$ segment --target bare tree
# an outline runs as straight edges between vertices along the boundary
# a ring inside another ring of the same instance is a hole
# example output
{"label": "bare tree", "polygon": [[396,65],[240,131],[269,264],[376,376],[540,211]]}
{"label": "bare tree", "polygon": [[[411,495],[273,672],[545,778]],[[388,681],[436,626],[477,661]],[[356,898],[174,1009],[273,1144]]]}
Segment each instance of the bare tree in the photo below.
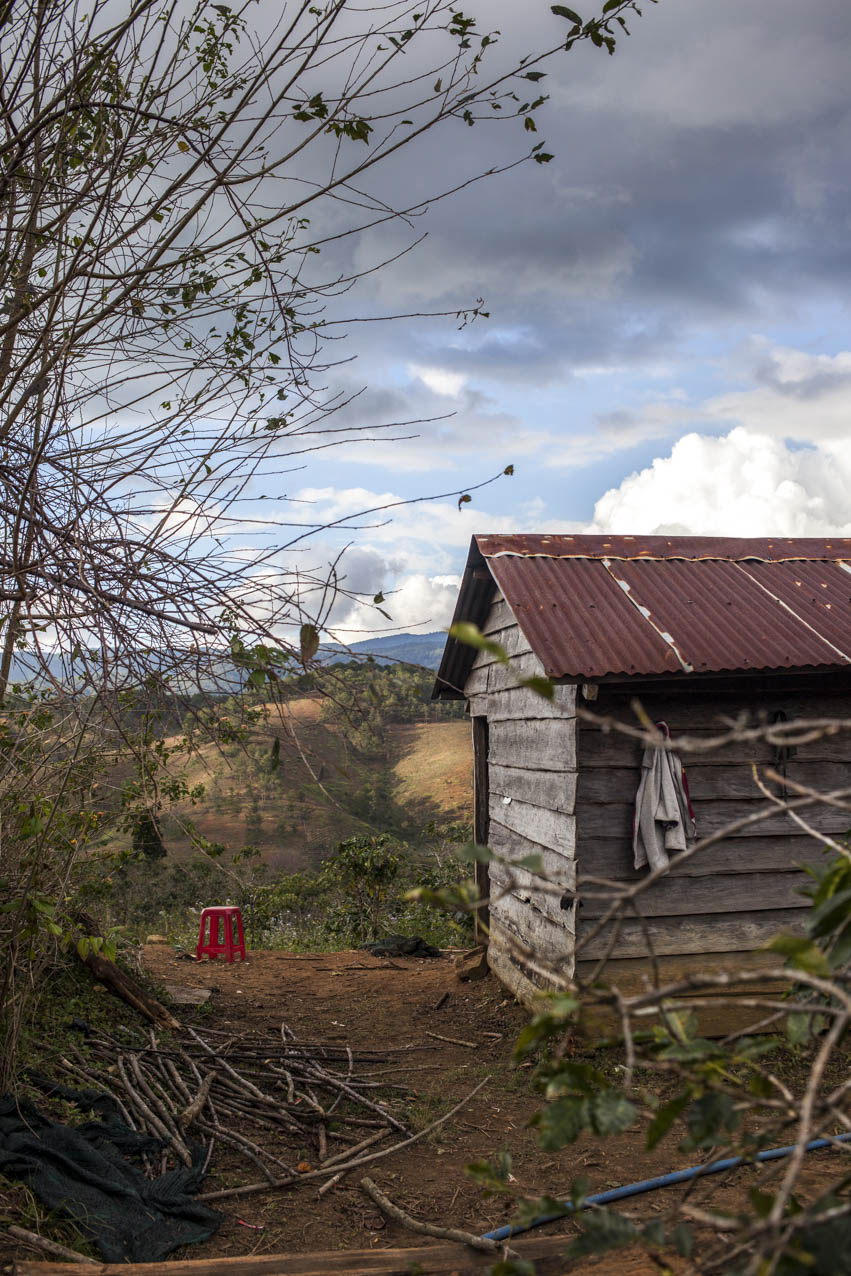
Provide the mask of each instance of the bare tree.
{"label": "bare tree", "polygon": [[[359,277],[393,263],[380,257],[357,270],[341,264],[348,241],[399,222],[416,242],[416,222],[445,188],[394,206],[387,202],[382,175],[428,134],[497,119],[516,122],[523,140],[510,164],[551,158],[535,138],[545,61],[585,40],[611,52],[636,0],[609,0],[590,22],[554,5],[559,35],[551,46],[517,51],[445,0],[395,0],[363,6],[337,0],[258,7],[196,0],[35,0],[31,5],[5,0],[0,6],[0,617],[0,701],[5,702],[0,758],[5,904],[0,927],[4,964],[0,1009],[12,1042],[28,983],[17,979],[44,935],[63,936],[57,903],[68,891],[73,865],[99,821],[95,777],[105,759],[131,747],[139,756],[139,779],[131,799],[157,812],[167,759],[155,732],[128,729],[128,704],[218,680],[228,663],[262,684],[289,658],[312,662],[324,619],[345,583],[335,563],[326,569],[301,557],[315,524],[263,524],[263,549],[245,552],[259,524],[243,514],[252,480],[274,481],[323,449],[393,430],[391,421],[362,429],[334,417],[344,400],[327,387],[331,371],[350,353],[338,344],[358,317],[343,310]],[[9,700],[17,651],[40,673],[26,700]],[[486,175],[472,167],[455,189]],[[472,321],[483,305],[475,301],[460,317]]]}
{"label": "bare tree", "polygon": [[[443,0],[355,7],[345,2],[284,5],[264,31],[255,7],[172,0],[97,0],[83,12],[75,0],[38,0],[32,7],[7,4],[0,18],[2,248],[0,266],[4,307],[0,333],[0,472],[5,530],[0,563],[7,614],[0,691],[6,686],[15,641],[38,642],[78,658],[90,681],[102,676],[106,652],[133,666],[142,650],[217,646],[232,631],[267,637],[330,603],[324,581],[309,569],[295,577],[292,550],[310,526],[279,534],[251,563],[232,552],[234,530],[250,533],[240,509],[251,478],[290,470],[304,455],[343,441],[367,440],[388,422],[366,430],[334,422],[340,399],[321,387],[329,369],[342,358],[334,342],[356,318],[340,312],[357,274],[321,264],[333,246],[393,221],[412,226],[431,201],[390,208],[380,192],[379,175],[427,133],[498,115],[534,131],[543,61],[585,38],[610,49],[635,0],[605,4],[605,17],[584,23],[556,5],[565,32],[556,47],[503,54],[497,37]],[[515,159],[548,160],[541,141]]]}

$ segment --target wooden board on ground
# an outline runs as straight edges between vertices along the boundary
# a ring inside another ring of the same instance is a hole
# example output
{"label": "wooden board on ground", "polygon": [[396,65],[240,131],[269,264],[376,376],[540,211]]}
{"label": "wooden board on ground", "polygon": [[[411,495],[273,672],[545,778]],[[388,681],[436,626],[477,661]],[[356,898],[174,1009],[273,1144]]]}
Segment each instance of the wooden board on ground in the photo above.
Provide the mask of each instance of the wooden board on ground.
{"label": "wooden board on ground", "polygon": [[[464,1245],[452,1243],[390,1249],[340,1250],[309,1254],[250,1255],[241,1257],[132,1264],[81,1264],[20,1260],[13,1265],[13,1276],[81,1276],[82,1272],[97,1276],[126,1276],[131,1269],[134,1276],[332,1276],[336,1273],[347,1276],[409,1276],[413,1270],[425,1276],[462,1276],[489,1270],[498,1256],[477,1252]],[[516,1240],[512,1246],[519,1256],[535,1263],[538,1276],[556,1276],[568,1267],[562,1256],[569,1242],[566,1236],[537,1236]]]}
{"label": "wooden board on ground", "polygon": [[211,990],[207,988],[173,984],[165,984],[164,988],[170,1000],[179,1005],[203,1005],[211,998]]}

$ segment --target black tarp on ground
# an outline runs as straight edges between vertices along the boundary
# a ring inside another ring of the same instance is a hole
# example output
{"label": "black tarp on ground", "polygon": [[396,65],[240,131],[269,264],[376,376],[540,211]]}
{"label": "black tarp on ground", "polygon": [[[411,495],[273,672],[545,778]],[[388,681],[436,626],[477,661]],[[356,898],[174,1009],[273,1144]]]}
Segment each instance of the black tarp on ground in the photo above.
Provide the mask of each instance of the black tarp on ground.
{"label": "black tarp on ground", "polygon": [[106,1262],[159,1262],[179,1246],[204,1241],[217,1230],[223,1215],[191,1197],[202,1181],[201,1158],[196,1155],[192,1169],[182,1167],[149,1181],[126,1157],[144,1151],[160,1153],[163,1145],[157,1140],[132,1130],[124,1123],[113,1100],[94,1091],[73,1091],[38,1080],[38,1085],[47,1092],[72,1100],[85,1111],[94,1109],[103,1119],[71,1127],[53,1122],[27,1100],[8,1096],[0,1098],[0,1173],[25,1182],[44,1206],[74,1221],[82,1233],[94,1241]]}

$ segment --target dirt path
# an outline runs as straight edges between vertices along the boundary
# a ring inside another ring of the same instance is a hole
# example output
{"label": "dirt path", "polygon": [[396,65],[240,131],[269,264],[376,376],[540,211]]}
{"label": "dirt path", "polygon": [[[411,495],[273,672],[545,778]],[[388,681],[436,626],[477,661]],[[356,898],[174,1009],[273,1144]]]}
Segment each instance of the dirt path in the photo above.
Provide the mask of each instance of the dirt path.
{"label": "dirt path", "polygon": [[[599,1141],[587,1138],[557,1154],[542,1153],[526,1123],[540,1104],[529,1083],[529,1069],[513,1064],[512,1042],[528,1017],[492,978],[466,984],[458,981],[450,960],[376,959],[360,952],[297,955],[254,951],[246,964],[199,964],[178,958],[166,945],[148,945],[143,958],[150,973],[159,983],[211,988],[214,995],[197,1020],[199,1028],[253,1033],[279,1043],[282,1020],[303,1040],[404,1050],[376,1068],[385,1082],[411,1088],[391,1092],[391,1104],[416,1129],[448,1110],[487,1075],[491,1080],[464,1111],[423,1142],[377,1163],[369,1172],[389,1196],[416,1217],[481,1233],[508,1222],[512,1205],[500,1197],[485,1198],[465,1170],[467,1163],[510,1151],[516,1189],[522,1194],[565,1197],[575,1176],[588,1175],[595,1192],[690,1164],[671,1138],[648,1154],[641,1131]],[[222,1201],[226,1221],[213,1241],[176,1256],[195,1257],[415,1245],[423,1241],[400,1225],[389,1223],[358,1189],[355,1173],[319,1199],[314,1184]],[[587,1271],[611,1271],[613,1261],[624,1276],[648,1276],[659,1268],[639,1254],[624,1260],[610,1256],[589,1264]],[[215,1156],[210,1189],[251,1180],[250,1170]],[[658,1191],[630,1202],[631,1212],[648,1221],[669,1207],[668,1193]],[[831,1169],[813,1160],[813,1187]],[[739,1171],[743,1186],[753,1186],[760,1170]],[[547,1230],[576,1234],[571,1222],[560,1222]],[[474,1045],[456,1045],[437,1038],[453,1037]],[[725,1188],[715,1204],[722,1202],[735,1189]]]}

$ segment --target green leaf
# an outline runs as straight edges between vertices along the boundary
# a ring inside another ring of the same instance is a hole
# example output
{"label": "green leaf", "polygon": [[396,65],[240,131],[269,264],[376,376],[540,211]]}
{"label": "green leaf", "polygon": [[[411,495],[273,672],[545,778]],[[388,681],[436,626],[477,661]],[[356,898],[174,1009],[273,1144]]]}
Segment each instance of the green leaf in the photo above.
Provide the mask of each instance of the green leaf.
{"label": "green leaf", "polygon": [[575,1210],[580,1210],[583,1206],[585,1200],[589,1193],[591,1185],[590,1179],[585,1175],[579,1175],[571,1182],[570,1199]]}
{"label": "green leaf", "polygon": [[652,1150],[670,1129],[676,1119],[682,1112],[690,1101],[690,1094],[686,1092],[665,1103],[657,1110],[648,1128],[647,1135],[647,1151]]}
{"label": "green leaf", "polygon": [[750,1093],[759,1098],[767,1098],[772,1096],[774,1088],[768,1078],[759,1073],[755,1073],[750,1079],[748,1085]]}
{"label": "green leaf", "polygon": [[711,1091],[695,1100],[686,1116],[691,1146],[702,1148],[713,1147],[726,1140],[727,1133],[736,1129],[741,1121],[731,1096],[721,1091]]}
{"label": "green leaf", "polygon": [[811,1037],[811,1016],[807,1014],[797,1013],[788,1014],[786,1025],[786,1035],[791,1044],[800,1046],[805,1044]]}
{"label": "green leaf", "polygon": [[20,834],[25,837],[36,836],[41,833],[44,827],[44,822],[40,813],[36,811],[34,805],[31,804],[29,813],[22,820],[20,826]]}
{"label": "green leaf", "polygon": [[758,1217],[763,1219],[769,1216],[773,1207],[775,1198],[772,1194],[764,1192],[756,1188],[751,1188],[748,1193],[752,1205]]}
{"label": "green leaf", "polygon": [[520,681],[519,685],[530,688],[538,697],[550,701],[554,700],[554,685],[552,681],[546,677],[536,676],[531,676]]}
{"label": "green leaf", "polygon": [[501,644],[484,636],[477,626],[470,622],[457,622],[451,626],[448,632],[450,637],[463,644],[495,656],[498,661],[503,664],[508,664],[509,658],[507,653]]}
{"label": "green leaf", "polygon": [[482,845],[472,842],[468,842],[459,847],[456,853],[459,858],[467,862],[486,863],[490,863],[494,858],[494,853],[488,846]]}
{"label": "green leaf", "polygon": [[637,1226],[629,1219],[612,1211],[599,1209],[582,1217],[583,1234],[574,1240],[567,1251],[567,1257],[580,1257],[605,1252],[631,1244],[640,1234]]}
{"label": "green leaf", "polygon": [[543,862],[542,857],[538,854],[529,854],[511,862],[512,866],[520,867],[534,873],[539,873],[543,872]]}
{"label": "green leaf", "polygon": [[541,164],[550,162],[555,156],[551,153],[547,153],[542,151],[534,155],[535,162]]}
{"label": "green leaf", "polygon": [[503,474],[507,476],[512,476],[514,473],[514,464],[509,464],[504,468]]}
{"label": "green leaf", "polygon": [[847,925],[842,931],[830,944],[830,964],[832,969],[839,969],[851,961],[851,925]]}
{"label": "green leaf", "polygon": [[691,1229],[684,1223],[678,1223],[670,1236],[677,1251],[682,1257],[689,1258],[693,1249],[693,1235]]}
{"label": "green leaf", "polygon": [[783,954],[787,958],[786,965],[820,977],[830,977],[830,965],[825,954],[814,941],[803,936],[781,934],[772,939],[766,947],[770,950]]}
{"label": "green leaf", "polygon": [[575,11],[561,4],[551,5],[551,12],[556,15],[564,18],[579,26],[582,26],[582,19]]}
{"label": "green leaf", "polygon": [[552,1197],[545,1196],[538,1198],[533,1198],[521,1200],[512,1219],[512,1225],[518,1228],[531,1227],[539,1217],[563,1216],[571,1213],[570,1207],[562,1201]]}
{"label": "green leaf", "polygon": [[660,1220],[654,1220],[644,1226],[641,1234],[643,1239],[649,1244],[659,1247],[665,1245],[665,1231],[664,1226]]}
{"label": "green leaf", "polygon": [[[550,1079],[549,1088],[554,1097],[559,1093],[575,1091],[590,1097],[606,1087],[605,1076],[590,1064],[574,1060],[572,1061],[561,1061],[558,1072]],[[568,1002],[572,1005],[574,999],[569,997]]]}
{"label": "green leaf", "polygon": [[301,660],[305,664],[312,660],[318,650],[320,641],[319,634],[316,628],[313,624],[307,623],[301,626],[300,633],[300,648]]}
{"label": "green leaf", "polygon": [[505,1192],[511,1175],[512,1165],[510,1154],[503,1151],[492,1162],[484,1159],[465,1165],[465,1172],[477,1182],[485,1191],[486,1195],[500,1194]]}
{"label": "green leaf", "polygon": [[573,1142],[590,1126],[589,1102],[586,1098],[571,1097],[556,1100],[548,1104],[536,1117],[540,1147],[546,1151],[556,1151]]}
{"label": "green leaf", "polygon": [[638,1114],[635,1105],[619,1091],[610,1088],[590,1100],[590,1109],[591,1123],[595,1133],[601,1137],[624,1132],[634,1124]]}
{"label": "green leaf", "polygon": [[842,928],[851,917],[851,889],[845,889],[831,896],[822,903],[817,904],[811,913],[809,925],[812,934],[819,937],[829,936],[834,930]]}
{"label": "green leaf", "polygon": [[535,82],[539,81],[545,77],[546,73],[538,71],[531,71],[524,74],[521,78]]}

